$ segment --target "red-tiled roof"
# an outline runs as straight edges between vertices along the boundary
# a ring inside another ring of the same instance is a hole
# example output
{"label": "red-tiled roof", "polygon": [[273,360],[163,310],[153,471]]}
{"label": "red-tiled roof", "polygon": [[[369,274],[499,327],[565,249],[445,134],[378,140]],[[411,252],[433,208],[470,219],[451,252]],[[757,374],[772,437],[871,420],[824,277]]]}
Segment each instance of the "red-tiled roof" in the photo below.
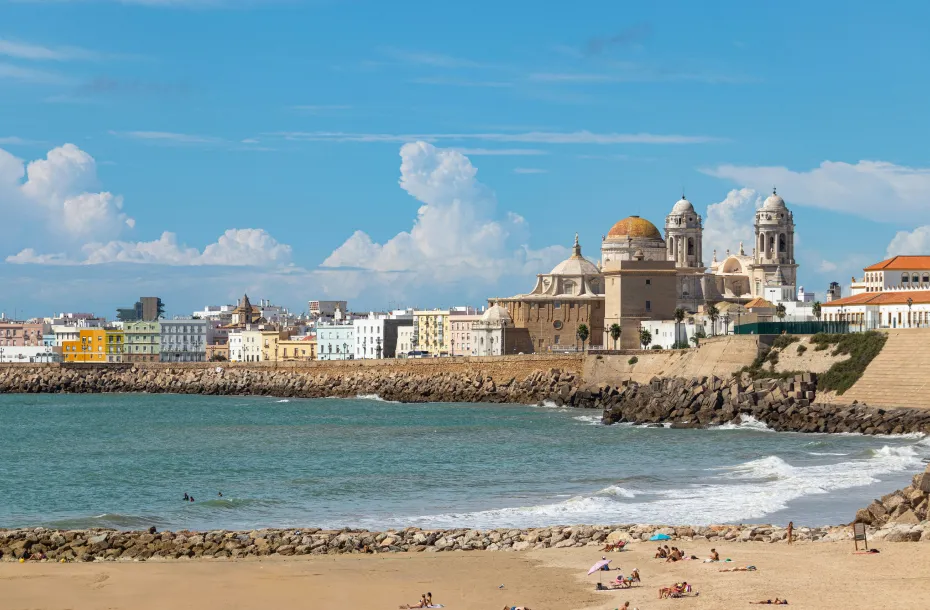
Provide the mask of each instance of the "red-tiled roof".
{"label": "red-tiled roof", "polygon": [[913,304],[925,304],[930,303],[930,290],[924,290],[922,291],[911,291],[868,293],[861,294],[843,298],[822,304],[822,307],[836,307],[850,305],[881,305],[906,304],[909,297]]}
{"label": "red-tiled roof", "polygon": [[761,297],[757,297],[746,303],[744,307],[747,309],[758,308],[773,308],[776,306],[774,304]]}
{"label": "red-tiled roof", "polygon": [[899,255],[864,268],[864,271],[895,270],[919,270],[930,269],[930,256],[918,255]]}

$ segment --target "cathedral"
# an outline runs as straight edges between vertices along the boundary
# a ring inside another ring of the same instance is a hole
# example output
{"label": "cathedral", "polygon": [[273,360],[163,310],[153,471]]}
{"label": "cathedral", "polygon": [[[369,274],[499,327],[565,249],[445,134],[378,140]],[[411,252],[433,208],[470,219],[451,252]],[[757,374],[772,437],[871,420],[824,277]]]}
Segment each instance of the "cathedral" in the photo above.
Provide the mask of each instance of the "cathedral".
{"label": "cathedral", "polygon": [[532,292],[504,298],[489,298],[489,305],[505,307],[513,320],[515,328],[527,330],[535,351],[573,348],[578,342],[575,331],[581,323],[588,327],[591,345],[610,346],[610,328],[615,324],[621,327],[623,347],[636,347],[640,321],[648,319],[672,320],[676,308],[698,313],[707,303],[727,302],[742,303],[765,296],[766,288],[778,287],[781,294],[794,293],[797,271],[794,250],[795,227],[792,213],[775,190],[755,213],[755,239],[748,255],[742,242],[732,254],[729,248],[719,261],[715,250],[708,267],[704,264],[703,219],[683,195],[665,218],[664,235],[650,221],[633,215],[616,223],[602,239],[600,260],[596,265],[582,256],[577,234],[571,257],[558,265],[548,274],[539,274]]}

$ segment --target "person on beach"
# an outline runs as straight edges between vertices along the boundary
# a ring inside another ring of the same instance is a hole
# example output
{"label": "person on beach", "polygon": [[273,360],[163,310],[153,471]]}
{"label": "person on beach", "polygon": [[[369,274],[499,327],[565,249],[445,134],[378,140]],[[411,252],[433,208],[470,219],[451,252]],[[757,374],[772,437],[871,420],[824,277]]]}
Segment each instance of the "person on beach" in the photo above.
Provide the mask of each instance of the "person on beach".
{"label": "person on beach", "polygon": [[663,559],[667,558],[668,554],[662,546],[658,546],[657,552],[654,557],[654,558]]}
{"label": "person on beach", "polygon": [[736,567],[724,569],[720,569],[719,572],[740,572],[755,571],[758,569],[754,566],[750,565],[745,567]]}
{"label": "person on beach", "polygon": [[183,498],[183,499],[185,502],[190,501],[190,497],[189,497],[188,493],[185,492]]}
{"label": "person on beach", "polygon": [[522,606],[506,606],[502,609],[505,610],[532,610],[528,607]]}
{"label": "person on beach", "polygon": [[426,594],[421,594],[421,599],[417,604],[413,605],[407,604],[399,606],[400,609],[426,608],[428,606]]}
{"label": "person on beach", "polygon": [[754,602],[749,602],[750,604],[767,605],[788,605],[788,600],[783,600],[776,598],[773,602],[771,599],[762,601]]}
{"label": "person on beach", "polygon": [[218,497],[222,498],[223,496],[222,492],[220,492],[222,491],[218,492]]}
{"label": "person on beach", "polygon": [[719,556],[715,549],[712,548],[711,551],[710,560],[714,562],[716,562],[720,561]]}
{"label": "person on beach", "polygon": [[426,600],[427,604],[426,608],[427,607],[430,608],[434,606],[434,602],[433,601],[431,592],[427,592]]}
{"label": "person on beach", "polygon": [[681,551],[676,548],[677,547],[672,547],[671,552],[665,562],[676,562],[681,560],[682,556]]}
{"label": "person on beach", "polygon": [[195,502],[195,500],[193,496],[191,496],[190,495],[189,500],[191,503]]}
{"label": "person on beach", "polygon": [[793,525],[793,521],[789,521],[789,523],[787,527],[787,542],[790,546],[793,542],[793,531],[794,527]]}

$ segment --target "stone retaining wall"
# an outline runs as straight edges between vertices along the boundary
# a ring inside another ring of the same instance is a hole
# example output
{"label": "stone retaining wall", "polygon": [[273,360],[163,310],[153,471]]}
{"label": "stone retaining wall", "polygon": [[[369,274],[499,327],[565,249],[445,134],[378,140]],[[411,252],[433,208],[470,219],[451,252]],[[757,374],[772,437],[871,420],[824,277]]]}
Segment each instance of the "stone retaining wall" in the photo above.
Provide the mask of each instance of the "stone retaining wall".
{"label": "stone retaining wall", "polygon": [[[331,530],[309,529],[191,532],[123,532],[112,530],[54,530],[42,528],[0,530],[0,560],[39,559],[54,561],[98,561],[200,558],[238,558],[274,555],[280,556],[360,553],[431,552],[482,550],[489,551],[520,551],[534,549],[580,547],[601,547],[621,540],[646,542],[654,533],[666,533],[673,541],[688,542],[728,541],[773,543],[786,540],[785,528],[769,525],[667,526],[655,525],[590,526],[582,525],[523,529],[500,529],[484,530],[462,529],[424,530],[416,528],[378,532],[363,530]],[[851,539],[851,531],[848,526],[811,528],[802,527],[795,530],[796,541],[831,541]],[[691,545],[680,545],[690,554]],[[922,538],[930,539],[930,530]]]}
{"label": "stone retaining wall", "polygon": [[874,500],[868,507],[861,509],[856,513],[855,522],[867,524],[893,532],[893,536],[905,540],[921,539],[922,534],[917,526],[927,523],[930,511],[930,465],[925,471],[914,476],[911,485]]}

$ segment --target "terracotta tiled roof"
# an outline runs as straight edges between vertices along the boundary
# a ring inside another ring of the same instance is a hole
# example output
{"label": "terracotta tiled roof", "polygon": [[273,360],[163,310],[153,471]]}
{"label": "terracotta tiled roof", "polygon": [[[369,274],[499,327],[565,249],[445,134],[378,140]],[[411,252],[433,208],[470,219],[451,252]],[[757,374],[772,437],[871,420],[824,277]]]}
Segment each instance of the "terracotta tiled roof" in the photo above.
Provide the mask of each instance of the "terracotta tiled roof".
{"label": "terracotta tiled roof", "polygon": [[865,268],[864,271],[895,270],[911,270],[920,269],[918,270],[930,269],[930,256],[916,255],[899,255],[875,264]]}
{"label": "terracotta tiled roof", "polygon": [[773,308],[776,306],[774,304],[761,297],[757,297],[745,304],[745,309],[758,308]]}
{"label": "terracotta tiled roof", "polygon": [[874,305],[881,305],[906,304],[909,297],[913,304],[925,304],[930,303],[930,290],[924,290],[922,291],[911,291],[867,293],[847,297],[822,304],[822,307],[837,307],[849,305],[861,305],[865,304]]}
{"label": "terracotta tiled roof", "polygon": [[661,235],[657,228],[649,221],[637,216],[631,216],[617,222],[609,231],[607,237],[618,238],[618,237],[647,238],[652,238],[661,239]]}

